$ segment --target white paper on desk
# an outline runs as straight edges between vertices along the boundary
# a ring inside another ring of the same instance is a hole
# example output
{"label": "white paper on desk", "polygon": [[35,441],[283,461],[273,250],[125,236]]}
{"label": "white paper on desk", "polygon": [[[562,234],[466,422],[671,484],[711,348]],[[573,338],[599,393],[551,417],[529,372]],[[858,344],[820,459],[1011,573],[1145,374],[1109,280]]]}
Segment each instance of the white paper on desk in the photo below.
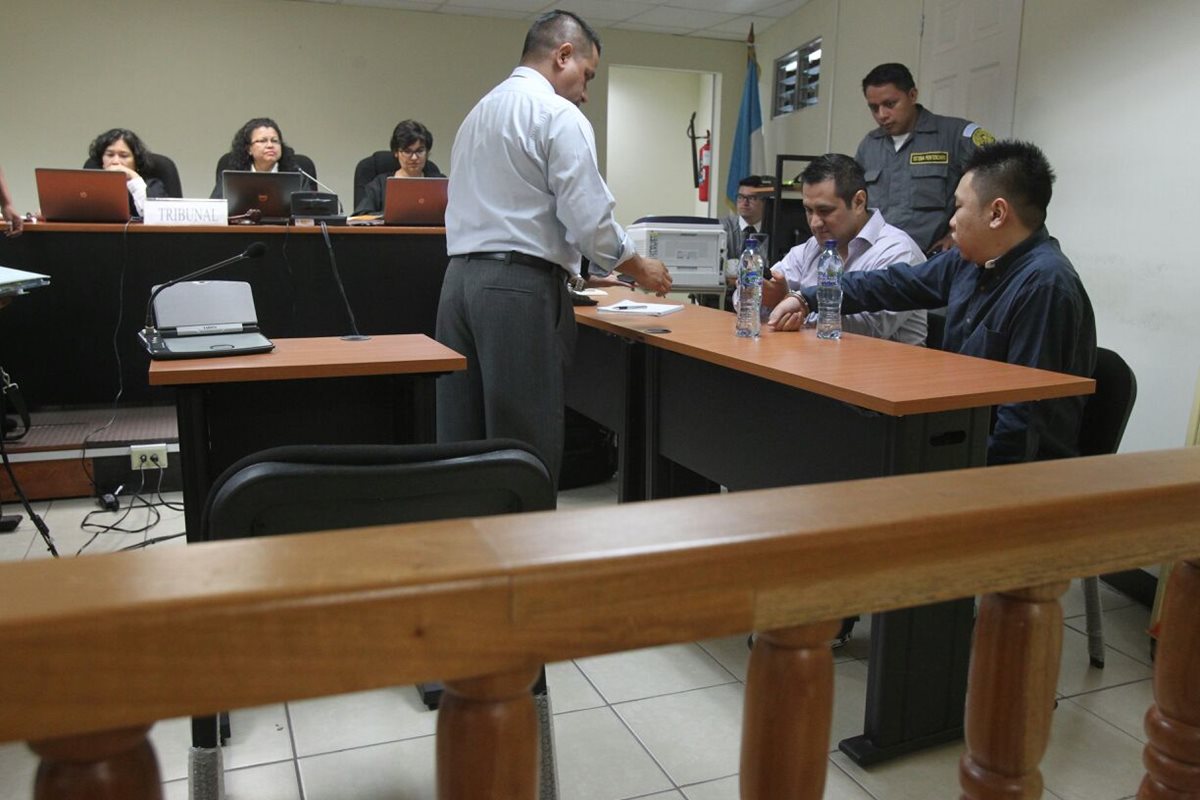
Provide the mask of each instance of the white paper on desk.
{"label": "white paper on desk", "polygon": [[597,310],[603,312],[632,315],[664,316],[682,310],[683,305],[647,303],[639,303],[628,300],[624,300],[608,306],[599,306]]}

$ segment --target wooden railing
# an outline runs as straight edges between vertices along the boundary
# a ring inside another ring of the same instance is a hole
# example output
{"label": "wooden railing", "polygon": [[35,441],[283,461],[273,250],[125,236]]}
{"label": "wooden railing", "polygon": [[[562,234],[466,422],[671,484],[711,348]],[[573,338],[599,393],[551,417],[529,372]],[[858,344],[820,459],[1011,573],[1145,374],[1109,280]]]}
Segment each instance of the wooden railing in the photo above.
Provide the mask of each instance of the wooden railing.
{"label": "wooden railing", "polygon": [[740,779],[744,799],[815,798],[822,796],[832,699],[832,660],[827,644],[842,616],[982,594],[972,659],[961,782],[963,797],[978,800],[1039,798],[1063,628],[1058,600],[1070,578],[1158,562],[1184,560],[1171,580],[1148,726],[1142,798],[1200,798],[1200,448],[801,487],[606,508],[223,542],[143,553],[0,565],[0,741],[27,740],[42,758],[36,797],[160,797],[159,777],[145,731],[158,719],[441,678],[448,684],[438,722],[438,789],[441,799],[534,798],[537,782],[535,715],[528,691],[540,664],[593,654],[758,630],[747,679]]}

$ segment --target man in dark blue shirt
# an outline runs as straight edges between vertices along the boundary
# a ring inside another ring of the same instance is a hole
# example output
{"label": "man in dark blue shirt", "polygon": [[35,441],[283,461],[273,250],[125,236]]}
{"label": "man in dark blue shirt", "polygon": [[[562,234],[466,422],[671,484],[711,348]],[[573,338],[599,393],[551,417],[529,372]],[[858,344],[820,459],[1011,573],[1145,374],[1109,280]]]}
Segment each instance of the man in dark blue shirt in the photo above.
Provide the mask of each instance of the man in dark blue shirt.
{"label": "man in dark blue shirt", "polygon": [[[950,223],[955,247],[917,266],[897,264],[885,269],[843,275],[843,312],[947,308],[943,350],[1086,377],[1093,375],[1096,357],[1095,321],[1090,301],[1076,271],[1044,226],[1054,174],[1042,151],[1028,142],[1004,141],[980,148],[970,159],[955,193],[955,213]],[[1043,401],[1006,404],[996,407],[988,447],[989,465],[1078,456],[1077,439],[1086,396]],[[797,330],[816,303],[815,288],[793,293],[771,314],[769,324],[778,330]]]}

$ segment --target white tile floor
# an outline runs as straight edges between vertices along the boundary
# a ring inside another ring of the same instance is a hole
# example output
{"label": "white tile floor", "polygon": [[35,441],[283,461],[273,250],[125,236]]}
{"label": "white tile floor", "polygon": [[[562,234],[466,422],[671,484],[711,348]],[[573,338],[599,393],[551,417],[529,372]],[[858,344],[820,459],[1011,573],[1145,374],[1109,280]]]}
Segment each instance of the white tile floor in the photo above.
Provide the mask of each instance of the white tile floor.
{"label": "white tile floor", "polygon": [[[562,800],[731,800],[738,797],[737,763],[747,651],[743,635],[691,644],[678,644],[548,666]],[[234,736],[225,753],[227,796],[263,800],[420,800],[433,799],[435,713],[423,709],[413,688],[402,687],[238,711],[231,716]],[[1051,743],[1043,765],[1047,799],[1120,800],[1133,797],[1141,778],[1142,716],[1151,701],[1151,669],[1145,629],[1149,612],[1104,586],[1102,593],[1108,650],[1105,670],[1095,670],[1088,665],[1081,590],[1075,585],[1064,599],[1064,653]],[[861,622],[850,645],[836,652],[836,695],[826,797],[832,800],[916,800],[957,796],[956,767],[962,744],[951,744],[867,769],[859,768],[836,750],[836,741],[860,730],[864,706],[868,627]],[[186,800],[187,720],[161,721],[152,732],[168,800]],[[88,500],[37,503],[64,555],[73,555],[90,536],[78,530],[79,520],[94,507]],[[30,797],[35,761],[23,744],[0,745],[0,800]],[[147,534],[103,534],[85,552],[110,552],[145,538],[183,531],[182,514],[162,508],[163,520]],[[26,519],[16,533],[0,535],[0,560],[46,557],[45,548]],[[563,492],[560,507],[576,508],[616,502],[612,484]],[[125,522],[128,528],[143,524],[147,512],[138,510]],[[158,546],[181,546],[179,539]]]}

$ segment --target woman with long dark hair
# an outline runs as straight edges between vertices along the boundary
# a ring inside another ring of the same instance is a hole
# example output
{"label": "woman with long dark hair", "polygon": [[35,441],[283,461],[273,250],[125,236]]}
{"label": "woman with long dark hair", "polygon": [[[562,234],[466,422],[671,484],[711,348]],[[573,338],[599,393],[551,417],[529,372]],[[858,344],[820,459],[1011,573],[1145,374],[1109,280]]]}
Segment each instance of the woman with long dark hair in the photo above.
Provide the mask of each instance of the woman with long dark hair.
{"label": "woman with long dark hair", "polygon": [[158,177],[148,176],[154,165],[154,157],[137,134],[127,129],[114,128],[102,133],[94,139],[89,147],[89,163],[95,163],[105,170],[122,172],[126,175],[131,213],[139,217],[143,216],[146,197],[157,198],[168,196],[166,187]]}
{"label": "woman with long dark hair", "polygon": [[[216,184],[211,196],[216,199],[224,196],[220,172],[225,169],[264,172],[305,172],[298,163],[294,149],[286,144],[278,124],[270,118],[255,118],[246,122],[234,135],[228,154],[222,158],[217,170]],[[315,168],[309,168],[308,172],[315,178]]]}

